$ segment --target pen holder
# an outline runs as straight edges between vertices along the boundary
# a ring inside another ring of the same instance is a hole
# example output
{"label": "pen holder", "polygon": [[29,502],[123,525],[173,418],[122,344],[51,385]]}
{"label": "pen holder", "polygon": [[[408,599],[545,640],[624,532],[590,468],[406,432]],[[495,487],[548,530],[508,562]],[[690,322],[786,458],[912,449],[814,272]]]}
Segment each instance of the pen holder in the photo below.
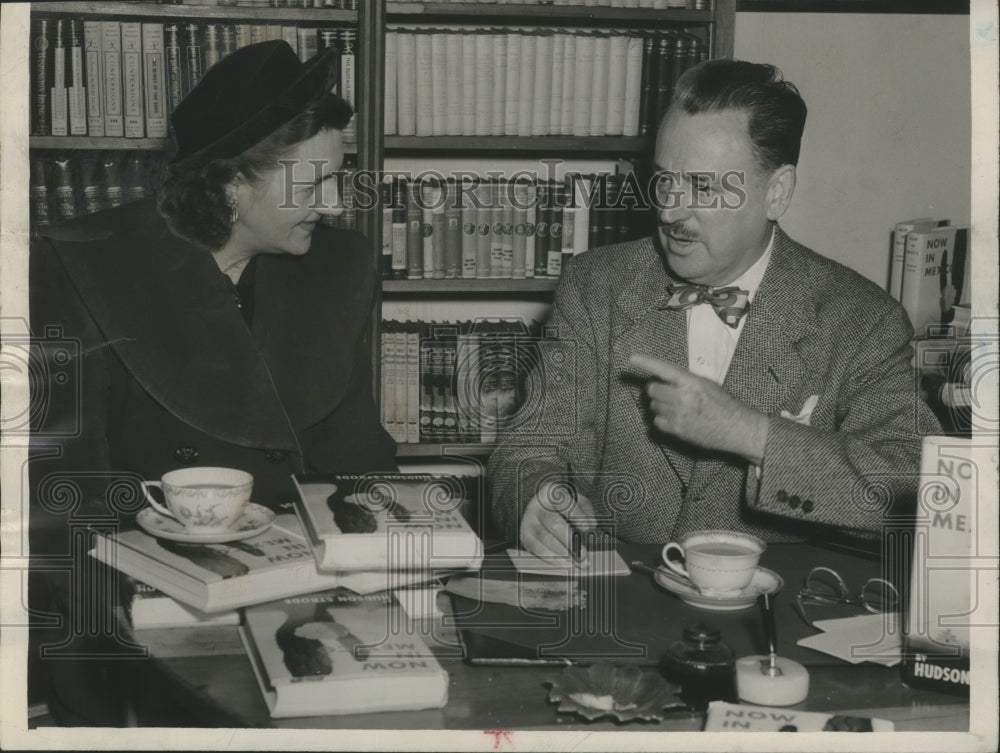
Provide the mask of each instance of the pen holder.
{"label": "pen holder", "polygon": [[797,662],[780,656],[775,657],[775,670],[772,675],[769,671],[769,657],[765,655],[751,655],[737,660],[736,665],[737,692],[740,699],[754,704],[773,706],[785,706],[797,704],[805,700],[809,691],[809,675],[804,666]]}

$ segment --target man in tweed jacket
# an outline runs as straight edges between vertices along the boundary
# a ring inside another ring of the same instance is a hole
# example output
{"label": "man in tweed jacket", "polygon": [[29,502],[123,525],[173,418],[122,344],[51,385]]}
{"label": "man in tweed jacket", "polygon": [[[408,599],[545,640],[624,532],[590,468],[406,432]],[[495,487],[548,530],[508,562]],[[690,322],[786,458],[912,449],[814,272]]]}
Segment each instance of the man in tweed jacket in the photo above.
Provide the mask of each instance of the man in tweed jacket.
{"label": "man in tweed jacket", "polygon": [[[720,60],[701,64],[684,75],[658,133],[655,157],[658,174],[658,237],[597,249],[575,259],[559,282],[549,330],[557,339],[541,346],[541,395],[529,402],[492,456],[489,467],[494,517],[508,535],[539,556],[566,556],[571,545],[568,522],[585,529],[596,520],[611,521],[620,540],[664,543],[692,529],[721,528],[748,531],[772,541],[850,534],[863,537],[877,534],[886,515],[904,512],[915,496],[921,434],[937,430],[935,419],[917,397],[910,361],[912,329],[902,308],[869,280],[789,239],[776,223],[791,201],[806,108],[797,91],[771,66]],[[733,284],[748,288],[749,312],[740,320],[705,303],[677,310],[677,285],[707,285],[709,293]]]}

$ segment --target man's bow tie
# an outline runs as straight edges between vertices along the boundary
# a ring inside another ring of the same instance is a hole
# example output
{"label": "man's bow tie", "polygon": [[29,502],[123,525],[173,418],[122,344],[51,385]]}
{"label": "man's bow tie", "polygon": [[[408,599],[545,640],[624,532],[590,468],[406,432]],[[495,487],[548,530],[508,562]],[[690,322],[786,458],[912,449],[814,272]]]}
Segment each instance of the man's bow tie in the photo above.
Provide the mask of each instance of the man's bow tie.
{"label": "man's bow tie", "polygon": [[668,290],[669,298],[663,308],[673,310],[685,310],[702,303],[710,304],[724,323],[733,328],[738,327],[740,319],[747,313],[750,304],[748,291],[733,286],[720,288],[711,288],[704,286],[688,284],[674,284]]}

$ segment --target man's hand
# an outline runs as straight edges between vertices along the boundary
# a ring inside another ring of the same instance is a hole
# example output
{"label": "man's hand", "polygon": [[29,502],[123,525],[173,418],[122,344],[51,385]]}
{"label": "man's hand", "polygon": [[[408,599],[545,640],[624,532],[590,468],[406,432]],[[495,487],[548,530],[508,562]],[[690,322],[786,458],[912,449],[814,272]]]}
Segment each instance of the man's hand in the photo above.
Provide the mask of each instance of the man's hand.
{"label": "man's hand", "polygon": [[762,464],[768,429],[768,418],[733,397],[714,382],[662,361],[636,353],[629,360],[630,364],[653,377],[645,388],[654,417],[654,426],[661,431],[703,448],[737,454],[757,465]]}
{"label": "man's hand", "polygon": [[[574,528],[579,531],[590,530],[595,524],[593,505],[584,495],[575,493],[563,484],[544,483],[525,508],[520,525],[521,544],[524,549],[542,559],[561,559],[557,564],[564,564],[566,558],[573,555],[572,537]],[[586,562],[586,553],[581,544],[580,556],[577,560],[578,565],[584,566]]]}

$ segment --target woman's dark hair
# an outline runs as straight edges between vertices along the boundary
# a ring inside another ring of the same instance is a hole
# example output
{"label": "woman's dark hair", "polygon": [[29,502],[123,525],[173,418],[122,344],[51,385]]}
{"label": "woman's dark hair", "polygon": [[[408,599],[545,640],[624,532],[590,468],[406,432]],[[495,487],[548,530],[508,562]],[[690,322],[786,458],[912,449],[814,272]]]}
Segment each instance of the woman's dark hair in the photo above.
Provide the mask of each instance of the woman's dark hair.
{"label": "woman's dark hair", "polygon": [[182,165],[167,167],[163,184],[158,193],[158,208],[173,233],[210,250],[216,250],[224,245],[231,233],[230,211],[225,188],[238,173],[253,181],[259,179],[267,172],[277,167],[277,162],[288,149],[326,129],[343,130],[353,114],[351,106],[337,95],[328,94],[257,143],[237,156],[213,160],[202,166],[190,167]]}
{"label": "woman's dark hair", "polygon": [[746,112],[749,119],[748,134],[759,164],[766,173],[786,164],[797,165],[807,112],[807,108],[796,87],[783,79],[781,72],[774,66],[741,61],[720,59],[707,61],[688,69],[678,81],[671,104],[689,114],[695,114],[733,109]]}

